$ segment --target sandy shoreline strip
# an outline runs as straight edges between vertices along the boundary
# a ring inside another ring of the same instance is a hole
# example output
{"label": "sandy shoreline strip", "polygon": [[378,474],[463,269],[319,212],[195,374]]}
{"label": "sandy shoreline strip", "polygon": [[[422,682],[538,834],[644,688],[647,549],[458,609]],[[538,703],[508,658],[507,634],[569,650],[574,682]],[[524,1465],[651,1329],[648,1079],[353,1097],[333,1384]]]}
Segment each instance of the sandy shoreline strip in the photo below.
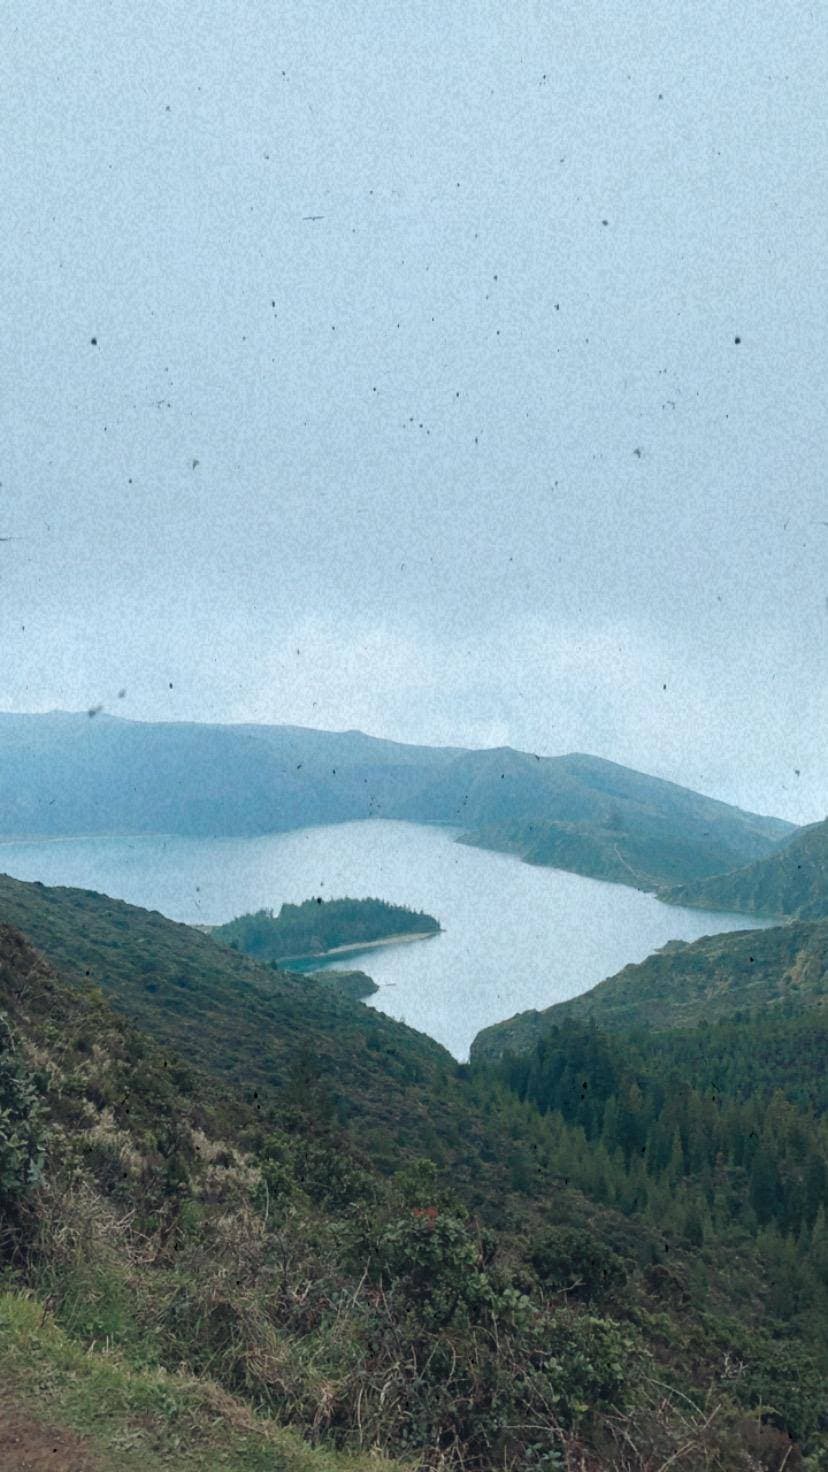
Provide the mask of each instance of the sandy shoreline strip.
{"label": "sandy shoreline strip", "polygon": [[[442,932],[438,930],[423,932],[407,932],[382,938],[372,941],[352,942],[318,953],[320,958],[325,958],[346,952],[361,951],[381,947],[387,945],[405,943],[430,938]],[[311,959],[305,955],[281,958],[285,960]]]}
{"label": "sandy shoreline strip", "polygon": [[[358,953],[371,949],[432,938],[442,932],[442,926],[439,930],[422,932],[407,932],[393,935],[370,941],[352,942],[323,951],[279,957],[277,963],[281,967],[288,967],[290,962],[321,961],[340,955]],[[207,934],[211,933],[219,926],[196,923],[189,927]]]}

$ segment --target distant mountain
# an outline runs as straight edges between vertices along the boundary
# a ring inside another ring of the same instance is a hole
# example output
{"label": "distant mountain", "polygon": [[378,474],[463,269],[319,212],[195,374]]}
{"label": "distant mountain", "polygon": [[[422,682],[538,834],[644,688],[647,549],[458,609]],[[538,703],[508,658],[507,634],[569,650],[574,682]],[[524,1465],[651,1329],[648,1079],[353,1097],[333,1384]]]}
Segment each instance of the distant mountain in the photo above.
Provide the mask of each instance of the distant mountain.
{"label": "distant mountain", "polygon": [[[644,775],[605,760],[584,755],[540,759],[513,752],[501,759],[503,798],[498,802],[497,780],[470,784],[464,819],[471,830],[462,841],[514,853],[532,864],[548,865],[649,890],[682,879],[698,878],[745,862],[737,855],[765,855],[794,831],[792,825],[747,813],[666,781]],[[454,768],[449,767],[441,780],[444,786]],[[491,778],[491,759],[500,753],[486,753]]]}
{"label": "distant mountain", "polygon": [[734,911],[772,917],[794,917],[802,919],[818,919],[828,917],[828,819],[799,831],[780,849],[769,856],[732,872],[716,875],[697,882],[684,883],[661,892],[659,897],[669,903],[712,910]]}
{"label": "distant mountain", "polygon": [[54,713],[46,715],[0,715],[0,835],[39,835],[160,832],[218,836],[255,835],[318,824],[377,817],[449,824],[466,830],[466,842],[512,851],[529,860],[648,888],[695,879],[764,858],[796,830],[777,818],[761,817],[601,759],[583,755],[542,757],[509,749],[475,750],[413,746],[374,738],[357,731],[336,733],[289,727],[135,723],[106,715]]}
{"label": "distant mountain", "polygon": [[507,1052],[518,1053],[531,1049],[550,1027],[568,1018],[594,1022],[605,1031],[643,1027],[657,1029],[688,1027],[729,1017],[735,1013],[793,1001],[802,1006],[825,1007],[828,1002],[828,921],[793,923],[778,927],[708,936],[691,943],[674,941],[638,964],[632,964],[580,996],[542,1010],[527,1011],[479,1032],[471,1047],[472,1061],[494,1060]]}
{"label": "distant mountain", "polygon": [[402,799],[426,783],[456,753],[375,740],[358,732],[329,733],[290,727],[221,726],[181,723],[141,723],[100,715],[55,713],[35,716],[0,715],[0,834],[42,835],[78,833],[157,832],[219,836],[244,836],[374,816],[391,816]]}
{"label": "distant mountain", "polygon": [[132,722],[104,715],[54,713],[40,716],[0,715],[0,833],[41,835],[106,832],[169,832],[198,835],[243,836],[371,816],[387,816],[398,794],[420,784],[452,753],[373,740],[358,733],[326,733],[292,728]]}

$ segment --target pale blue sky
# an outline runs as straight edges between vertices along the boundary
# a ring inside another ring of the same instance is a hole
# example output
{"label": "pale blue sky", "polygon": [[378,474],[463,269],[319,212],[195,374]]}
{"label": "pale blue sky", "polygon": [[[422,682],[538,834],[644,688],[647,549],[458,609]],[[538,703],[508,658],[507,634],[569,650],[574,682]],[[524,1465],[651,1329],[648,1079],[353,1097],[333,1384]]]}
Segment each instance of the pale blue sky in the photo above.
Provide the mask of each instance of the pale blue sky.
{"label": "pale blue sky", "polygon": [[815,4],[711,3],[381,3],[11,3],[4,6],[2,60],[2,392],[0,543],[0,706],[11,710],[104,705],[136,718],[252,719],[362,728],[403,739],[593,751],[743,803],[807,821],[828,810],[826,752],[825,239],[825,11]]}

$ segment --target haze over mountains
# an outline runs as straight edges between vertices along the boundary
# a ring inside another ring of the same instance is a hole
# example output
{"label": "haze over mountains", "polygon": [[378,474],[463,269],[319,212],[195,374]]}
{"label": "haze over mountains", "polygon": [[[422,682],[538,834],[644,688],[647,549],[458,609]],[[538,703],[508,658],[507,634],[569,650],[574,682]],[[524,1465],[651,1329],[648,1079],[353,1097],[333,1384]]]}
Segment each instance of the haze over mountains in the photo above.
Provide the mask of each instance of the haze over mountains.
{"label": "haze over mountains", "polygon": [[775,917],[788,916],[804,919],[818,919],[828,916],[828,820],[802,828],[777,852],[728,874],[717,875],[701,881],[683,884],[664,892],[660,897],[678,905]]}
{"label": "haze over mountains", "polygon": [[720,873],[767,857],[796,830],[790,822],[749,813],[660,779],[588,755],[542,756],[504,748],[491,750],[414,746],[378,739],[356,731],[328,732],[289,726],[228,726],[132,722],[109,716],[57,712],[44,715],[0,715],[0,833],[10,836],[164,832],[190,835],[244,836],[372,817],[450,824],[463,830],[466,841],[515,852],[525,859],[651,889]]}

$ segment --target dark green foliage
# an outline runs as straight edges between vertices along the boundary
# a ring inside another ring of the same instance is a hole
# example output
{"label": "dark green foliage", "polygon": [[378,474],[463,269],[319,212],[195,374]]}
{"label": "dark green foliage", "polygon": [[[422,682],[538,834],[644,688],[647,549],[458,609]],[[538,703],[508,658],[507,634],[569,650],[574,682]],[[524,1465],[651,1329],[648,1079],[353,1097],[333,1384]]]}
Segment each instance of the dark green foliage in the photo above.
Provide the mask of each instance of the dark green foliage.
{"label": "dark green foliage", "polygon": [[430,1327],[438,1328],[451,1322],[459,1315],[475,1318],[488,1300],[488,1283],[482,1272],[482,1251],[465,1221],[434,1206],[413,1208],[404,1216],[390,1223],[376,1241],[373,1259],[373,1272],[409,1306],[414,1307]]}
{"label": "dark green foliage", "polygon": [[[422,1114],[416,1103],[425,1084],[441,1076],[455,1077],[456,1061],[430,1039],[341,994],[333,984],[260,965],[191,927],[89,891],[48,888],[0,876],[0,914],[28,935],[68,980],[83,988],[95,983],[118,1010],[179,1054],[189,1065],[238,1082],[254,1111],[262,1117],[282,1095],[299,1057],[311,1058],[314,1077],[323,1076],[337,1107],[347,1112],[355,1130],[365,1129],[379,1155],[380,1136],[385,1135],[391,1169],[395,1150],[410,1137],[417,1153],[423,1153]],[[437,1103],[430,1124],[459,1155],[463,1132],[449,1109]],[[149,960],[153,966],[151,986],[145,968]]]}
{"label": "dark green foliage", "polygon": [[22,1058],[19,1045],[4,1015],[0,1011],[0,1220],[14,1210],[20,1201],[40,1180],[44,1158],[46,1126],[42,1099],[32,1073]]}
{"label": "dark green foliage", "polygon": [[794,1439],[807,1442],[820,1429],[824,1429],[828,1411],[828,1384],[825,1373],[825,1363],[810,1348],[800,1345],[762,1340],[755,1348],[738,1382],[738,1397],[745,1405],[761,1408],[762,1416],[790,1434]]}
{"label": "dark green foliage", "polygon": [[[667,1215],[690,1246],[702,1246],[711,1219],[726,1227],[739,1211],[743,1226],[757,1230],[771,1223],[794,1236],[811,1230],[820,1207],[828,1202],[828,1131],[809,1105],[798,1107],[796,1100],[814,1093],[824,1102],[825,1054],[814,1054],[814,1088],[804,1069],[775,1089],[772,1071],[762,1090],[751,1086],[757,1058],[773,1053],[764,1036],[774,1040],[793,1020],[771,1016],[751,1020],[744,1040],[736,1023],[671,1034],[603,1034],[593,1025],[570,1020],[550,1029],[530,1054],[504,1058],[499,1074],[519,1098],[556,1117],[579,1138],[596,1144],[589,1167],[601,1166],[592,1188],[606,1192],[632,1214],[650,1200],[660,1214],[664,1186],[674,1195]],[[704,1068],[696,1088],[695,1059],[704,1050],[708,1069],[718,1082],[706,1089]],[[792,1098],[783,1091],[788,1081]]]}
{"label": "dark green foliage", "polygon": [[[806,1015],[789,1005],[702,1029],[613,1031],[571,1021],[549,1033],[542,1048],[505,1062],[498,1073],[458,1067],[425,1039],[317,988],[255,964],[185,928],[103,898],[2,882],[0,896],[26,912],[48,948],[67,957],[73,986],[64,985],[27,944],[0,925],[0,1002],[26,1052],[43,1064],[49,1127],[43,1184],[22,1202],[15,1258],[22,1283],[50,1301],[60,1322],[83,1344],[102,1338],[135,1363],[188,1368],[335,1448],[379,1448],[441,1472],[548,1472],[563,1465],[649,1472],[666,1464],[741,1472],[798,1462],[787,1433],[800,1437],[815,1467],[823,1449],[819,1390],[828,1365],[828,1229],[826,1225],[826,1140],[819,1047],[804,1048],[800,1075],[789,1064]],[[138,1034],[93,982],[155,1034]],[[151,958],[160,987],[147,994],[145,966]]]}
{"label": "dark green foliage", "polygon": [[531,1250],[530,1261],[544,1287],[551,1293],[565,1293],[567,1297],[588,1301],[604,1299],[622,1287],[629,1275],[621,1257],[588,1231],[569,1228],[556,1228],[544,1234]]}
{"label": "dark green foliage", "polygon": [[20,938],[0,926],[0,994],[47,1061],[49,1111],[60,1128],[51,1140],[42,1189],[20,1228],[17,1253],[27,1283],[49,1299],[62,1326],[84,1344],[104,1339],[134,1363],[185,1367],[341,1446],[368,1445],[425,1456],[425,1465],[477,1469],[537,1461],[526,1442],[548,1459],[564,1432],[631,1398],[636,1381],[631,1329],[609,1322],[549,1314],[521,1290],[507,1261],[498,1266],[496,1234],[480,1226],[442,1181],[434,1162],[418,1156],[385,1182],[337,1122],[335,1104],[309,1053],[298,1056],[267,1126],[258,1125],[254,1103],[228,1111],[211,1080],[183,1071],[111,1012],[94,990],[68,991]]}
{"label": "dark green foliage", "polygon": [[359,970],[346,970],[337,968],[305,974],[312,975],[315,980],[321,984],[333,987],[340,995],[353,1001],[362,1000],[376,993],[379,989],[370,976]]}
{"label": "dark green foliage", "polygon": [[437,933],[441,926],[432,916],[381,900],[369,898],[357,900],[348,898],[324,900],[312,898],[300,904],[283,904],[277,916],[268,909],[240,916],[212,930],[212,937],[258,960],[275,961],[313,956],[341,947],[356,946],[399,935]]}

